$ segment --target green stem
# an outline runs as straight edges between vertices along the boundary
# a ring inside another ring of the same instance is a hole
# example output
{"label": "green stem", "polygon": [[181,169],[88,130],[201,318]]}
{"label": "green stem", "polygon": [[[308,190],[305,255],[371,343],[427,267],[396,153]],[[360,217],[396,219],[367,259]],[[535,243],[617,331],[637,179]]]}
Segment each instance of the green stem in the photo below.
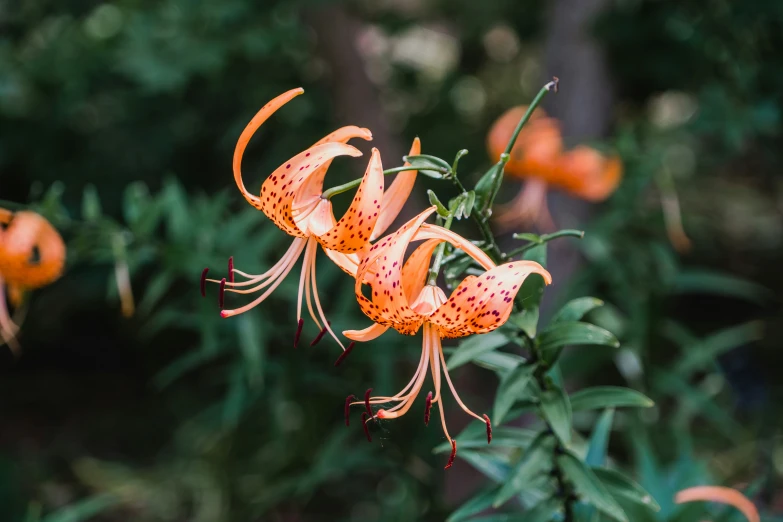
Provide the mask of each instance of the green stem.
{"label": "green stem", "polygon": [[[486,220],[482,219],[478,212],[472,212],[471,216],[478,227],[484,241],[489,246],[490,252],[490,257],[497,263],[503,258],[503,254],[498,246]],[[467,192],[466,188],[456,176],[451,178],[456,187],[463,193]]]}
{"label": "green stem", "polygon": [[[347,183],[330,188],[322,193],[321,198],[328,199],[336,195],[353,189],[359,186],[363,178],[358,178]],[[448,170],[444,168],[440,168],[431,166],[402,166],[389,169],[383,171],[384,175],[408,171],[418,171],[422,170],[435,171],[444,174],[448,174]]]}
{"label": "green stem", "polygon": [[512,136],[505,149],[504,154],[509,155],[511,152],[521,130],[530,118],[537,107],[550,90],[557,90],[558,80],[556,79],[543,86],[536,96],[530,104],[525,114],[517,125]]}
{"label": "green stem", "polygon": [[573,237],[584,238],[584,231],[572,229],[565,229],[554,233],[542,235],[538,241],[532,241],[528,244],[515,249],[508,253],[503,254],[503,258],[507,259],[527,251],[539,245],[544,244],[554,239],[562,237]]}
{"label": "green stem", "polygon": [[[433,264],[430,269],[427,284],[430,285],[435,285],[438,277],[443,260],[445,250],[446,242],[442,242],[437,247]],[[450,229],[453,219],[453,214],[449,214],[443,228]]]}

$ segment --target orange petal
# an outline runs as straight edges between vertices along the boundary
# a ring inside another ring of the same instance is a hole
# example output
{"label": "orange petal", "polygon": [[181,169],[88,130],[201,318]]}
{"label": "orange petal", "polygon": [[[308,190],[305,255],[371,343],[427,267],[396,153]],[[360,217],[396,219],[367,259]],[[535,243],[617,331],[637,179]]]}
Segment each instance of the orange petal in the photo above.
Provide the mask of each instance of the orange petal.
{"label": "orange petal", "polygon": [[345,215],[327,232],[318,235],[317,239],[324,247],[344,253],[352,253],[361,250],[368,242],[379,215],[384,186],[384,175],[379,151],[374,148],[368,166],[351,204]]}
{"label": "orange petal", "polygon": [[621,159],[616,156],[607,158],[598,151],[588,146],[578,146],[558,159],[557,165],[548,178],[550,183],[583,199],[596,202],[604,200],[615,191],[622,177],[623,168]]}
{"label": "orange petal", "polygon": [[[520,177],[536,177],[544,175],[555,167],[555,162],[561,153],[563,146],[561,133],[557,120],[547,117],[541,108],[535,110],[531,118],[522,129],[512,149],[510,159],[505,168],[505,174]],[[492,161],[497,162],[504,151],[519,121],[527,111],[528,106],[519,106],[510,109],[498,118],[489,131],[487,138],[487,150]]]}
{"label": "orange petal", "polygon": [[[360,308],[374,322],[394,328],[404,334],[413,335],[420,327],[424,318],[411,309],[403,288],[402,267],[407,247],[422,224],[437,209],[432,206],[408,222],[394,233],[387,236],[371,247],[369,252],[360,265],[356,277],[355,291]],[[362,294],[362,281],[371,266],[377,271],[371,283],[372,301]]]}
{"label": "orange petal", "polygon": [[[323,184],[325,175],[331,163],[331,159],[324,163],[310,176],[297,193],[293,207],[295,210],[299,204],[307,204],[313,197],[319,197],[323,191]],[[314,144],[313,147],[327,143],[347,143],[350,139],[358,138],[370,141],[372,140],[372,134],[368,129],[355,126],[345,126],[337,130],[326,136]]]}
{"label": "orange petal", "polygon": [[387,331],[389,327],[378,324],[374,324],[369,327],[362,330],[349,330],[343,331],[343,335],[354,341],[361,342],[367,342],[375,339]]}
{"label": "orange petal", "polygon": [[532,261],[516,261],[498,266],[475,278],[467,278],[457,287],[448,300],[428,320],[439,326],[443,337],[460,337],[472,334],[490,332],[505,323],[511,313],[514,299],[522,284],[529,274],[536,273],[542,276],[547,284],[551,283],[551,275],[539,264]]}
{"label": "orange petal", "polygon": [[[383,196],[379,218],[371,237],[371,242],[383,235],[399,214],[410,195],[416,179],[417,171],[411,170],[398,173],[396,177]],[[416,136],[409,152],[409,156],[419,155],[421,151],[420,139]],[[409,162],[405,162],[404,166],[409,166]]]}
{"label": "orange petal", "polygon": [[708,501],[731,505],[739,510],[747,518],[749,522],[760,522],[760,516],[755,506],[749,499],[739,492],[731,488],[714,486],[699,486],[679,491],[674,499],[677,504],[695,501]]}
{"label": "orange petal", "polygon": [[257,113],[251,120],[241,134],[235,148],[233,160],[233,169],[235,181],[240,191],[246,200],[257,209],[262,210],[262,203],[260,198],[247,191],[242,179],[241,164],[244,153],[249,142],[256,130],[274,113],[282,106],[295,97],[305,92],[302,88],[297,88],[288,91],[275,98],[260,109]]}
{"label": "orange petal", "polygon": [[303,184],[314,172],[326,162],[338,156],[345,155],[356,157],[363,155],[360,151],[352,146],[336,142],[332,142],[315,146],[300,153],[276,169],[263,183],[258,207],[280,228],[290,235],[301,237],[306,236],[296,225],[292,216],[292,204],[296,195]]}
{"label": "orange petal", "polygon": [[443,239],[430,239],[418,247],[406,260],[402,270],[402,278],[403,290],[409,303],[413,303],[417,298],[425,286],[433,253],[438,244],[442,243]]}
{"label": "orange petal", "polygon": [[438,226],[424,223],[421,227],[419,231],[416,235],[415,240],[432,239],[439,239],[447,241],[457,248],[462,250],[476,261],[487,270],[494,268],[496,266],[489,256],[478,247],[466,239],[452,231]]}
{"label": "orange petal", "polygon": [[37,288],[51,283],[59,278],[63,272],[66,256],[66,247],[61,236],[48,220],[35,212],[21,211],[15,213],[4,229],[0,230],[0,273],[9,285],[17,285],[30,289]]}

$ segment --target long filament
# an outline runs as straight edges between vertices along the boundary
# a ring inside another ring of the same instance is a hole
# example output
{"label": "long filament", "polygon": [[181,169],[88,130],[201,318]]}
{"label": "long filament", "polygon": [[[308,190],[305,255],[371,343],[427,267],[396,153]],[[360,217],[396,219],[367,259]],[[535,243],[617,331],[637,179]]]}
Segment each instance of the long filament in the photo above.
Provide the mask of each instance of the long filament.
{"label": "long filament", "polygon": [[317,247],[316,247],[312,257],[311,270],[311,275],[312,291],[315,304],[321,319],[324,323],[324,327],[341,347],[342,347],[345,352],[345,348],[343,344],[331,328],[331,327],[325,316],[319,297],[316,281],[316,263]]}
{"label": "long filament", "polygon": [[459,405],[465,412],[486,424],[485,419],[472,411],[463,403],[456,391],[451,380],[447,369],[442,347],[440,335],[436,335],[435,340],[443,368],[443,373],[454,397]]}

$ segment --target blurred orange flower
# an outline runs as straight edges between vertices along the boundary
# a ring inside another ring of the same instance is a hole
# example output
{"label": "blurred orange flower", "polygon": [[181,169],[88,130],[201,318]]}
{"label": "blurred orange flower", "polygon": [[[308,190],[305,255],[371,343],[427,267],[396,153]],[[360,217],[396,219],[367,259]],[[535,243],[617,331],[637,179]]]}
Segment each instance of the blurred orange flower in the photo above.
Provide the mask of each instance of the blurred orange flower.
{"label": "blurred orange flower", "polygon": [[679,504],[696,501],[705,501],[716,502],[733,506],[743,513],[743,514],[749,522],[760,522],[760,517],[756,508],[750,500],[735,489],[725,487],[713,486],[698,486],[683,490],[677,493],[674,501]]}
{"label": "blurred orange flower", "polygon": [[[537,223],[542,230],[555,228],[546,204],[546,190],[550,186],[567,192],[581,199],[593,202],[603,201],[617,188],[623,173],[622,163],[618,156],[607,157],[589,146],[579,146],[565,152],[559,124],[555,119],[548,117],[542,109],[536,109],[530,119],[520,132],[505,168],[505,175],[526,180],[525,188],[516,198],[497,213],[496,220],[504,229],[520,224]],[[499,161],[518,123],[527,111],[527,106],[518,106],[509,110],[496,120],[488,134],[487,147],[492,161]]]}
{"label": "blurred orange flower", "polygon": [[[37,213],[27,211],[13,212],[0,208],[0,292],[8,294],[8,298],[12,305],[17,306],[21,303],[24,292],[50,284],[61,276],[65,262],[66,248],[60,235],[49,222]],[[19,347],[16,338],[18,326],[11,318],[4,296],[0,301],[0,338],[17,352]]]}

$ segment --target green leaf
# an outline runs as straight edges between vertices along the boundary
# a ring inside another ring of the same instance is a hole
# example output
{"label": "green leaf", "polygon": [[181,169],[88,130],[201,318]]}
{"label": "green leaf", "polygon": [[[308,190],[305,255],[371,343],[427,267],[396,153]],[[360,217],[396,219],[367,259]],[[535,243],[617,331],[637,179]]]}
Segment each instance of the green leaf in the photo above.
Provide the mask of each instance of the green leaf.
{"label": "green leaf", "polygon": [[256,317],[249,314],[242,314],[238,319],[238,328],[239,346],[244,360],[247,379],[249,384],[254,387],[259,387],[263,385],[263,365],[265,353],[262,341],[262,335],[260,326]]}
{"label": "green leaf", "polygon": [[592,297],[582,297],[571,300],[558,311],[552,319],[550,323],[578,321],[585,315],[594,309],[605,305],[602,300]]}
{"label": "green leaf", "polygon": [[40,522],[77,522],[86,521],[92,518],[98,514],[119,503],[120,499],[113,495],[107,494],[102,494],[78,501],[44,517]]}
{"label": "green leaf", "polygon": [[[532,338],[536,335],[537,325],[539,317],[539,308],[545,285],[544,279],[539,274],[531,274],[523,283],[515,300],[521,305],[522,310],[519,314],[515,314],[514,323],[525,332],[528,337]],[[525,252],[523,259],[537,262],[543,266],[546,266],[546,245],[539,245]]]}
{"label": "green leaf", "polygon": [[600,345],[618,348],[621,344],[612,333],[602,328],[588,323],[573,321],[565,321],[556,323],[550,325],[539,334],[536,341],[541,352],[542,357],[547,363],[552,364],[556,361],[563,347],[567,345]]}
{"label": "green leaf", "polygon": [[446,218],[450,215],[450,211],[441,203],[437,196],[433,191],[428,189],[427,192],[430,204],[436,206],[437,212],[440,216]]}
{"label": "green leaf", "polygon": [[654,406],[654,401],[640,392],[629,388],[609,386],[599,386],[597,387],[585,388],[574,393],[570,396],[571,406],[573,411],[596,409],[626,407],[641,407],[645,408]]}
{"label": "green leaf", "polygon": [[586,464],[590,466],[596,466],[603,465],[606,459],[609,440],[614,414],[614,408],[607,408],[601,415],[594,429],[589,442],[587,454],[585,460]]}
{"label": "green leaf", "polygon": [[465,217],[470,217],[471,214],[475,205],[476,197],[475,191],[472,190],[467,192],[464,208],[464,213]]}
{"label": "green leaf", "polygon": [[96,221],[102,216],[102,212],[100,200],[96,187],[92,184],[89,184],[84,187],[82,202],[82,216],[85,221]]}
{"label": "green leaf", "polygon": [[716,357],[734,348],[763,338],[763,323],[759,321],[754,321],[721,330],[703,339],[695,345],[685,348],[682,356],[674,369],[679,374],[685,376],[696,370],[700,370],[710,363],[714,362]]}
{"label": "green leaf", "polygon": [[[419,155],[417,156],[405,156],[403,159],[413,166],[421,168],[417,171],[426,176],[436,179],[443,179],[447,177],[452,167],[442,159],[427,155]],[[444,168],[446,172],[440,171]],[[432,170],[428,169],[429,166]]]}
{"label": "green leaf", "polygon": [[[532,442],[538,434],[538,432],[530,429],[507,426],[493,426],[492,431],[492,440],[490,448],[506,447],[509,448],[527,448]],[[488,447],[486,436],[486,428],[485,424],[478,422],[471,422],[459,435],[455,437],[459,442],[459,449],[475,448],[484,449]],[[451,445],[448,441],[444,441],[433,449],[433,453],[443,453],[451,451]]]}
{"label": "green leaf", "polygon": [[540,433],[510,472],[508,476],[504,481],[492,504],[496,509],[513,497],[523,491],[534,477],[550,471],[553,446],[553,439],[545,433]]}
{"label": "green leaf", "polygon": [[499,186],[499,182],[503,175],[503,164],[497,162],[482,176],[476,184],[474,189],[478,200],[480,204],[479,210],[482,214],[492,207],[496,194],[495,190]]}
{"label": "green leaf", "polygon": [[510,372],[501,380],[495,400],[493,411],[493,416],[494,422],[498,425],[502,424],[503,419],[516,401],[524,397],[524,392],[538,365],[532,364],[525,364],[517,367]]}
{"label": "green leaf", "polygon": [[543,391],[540,397],[540,405],[543,415],[550,425],[558,439],[565,445],[569,444],[571,439],[572,423],[572,410],[568,396],[562,388],[556,387],[557,388]]}
{"label": "green leaf", "polygon": [[627,517],[620,506],[590,468],[571,452],[567,451],[557,457],[558,464],[567,478],[573,483],[578,493],[599,510],[619,522],[628,522]]}
{"label": "green leaf", "polygon": [[697,293],[719,295],[744,299],[756,302],[762,302],[770,298],[772,293],[769,289],[757,284],[731,275],[702,269],[693,269],[679,272],[673,282],[672,292],[681,294],[690,293]]}
{"label": "green leaf", "polygon": [[461,522],[466,520],[472,516],[485,510],[491,507],[498,490],[498,486],[494,486],[484,490],[463,504],[447,518],[446,522]]}
{"label": "green leaf", "polygon": [[516,516],[513,520],[517,522],[548,522],[552,520],[552,516],[561,506],[561,501],[556,498],[549,498],[540,502],[535,506]]}
{"label": "green leaf", "polygon": [[514,233],[512,237],[515,239],[522,239],[533,243],[542,244],[542,239],[540,235],[532,233]]}
{"label": "green leaf", "polygon": [[168,271],[161,271],[154,276],[146,286],[144,295],[141,300],[138,307],[139,315],[146,316],[152,312],[156,305],[163,297],[172,285],[174,281],[172,273]]}
{"label": "green leaf", "polygon": [[497,331],[484,334],[473,335],[459,345],[457,349],[449,358],[447,362],[447,369],[452,370],[475,359],[484,353],[492,351],[509,343],[508,338],[503,334]]}
{"label": "green leaf", "polygon": [[469,463],[479,471],[491,479],[496,482],[502,482],[510,471],[510,467],[504,457],[496,454],[482,451],[470,450],[465,451],[458,451],[458,456]]}
{"label": "green leaf", "polygon": [[654,511],[659,511],[660,507],[653,497],[643,488],[637,483],[619,471],[601,467],[594,467],[593,470],[596,476],[611,494],[616,497],[622,497]]}

